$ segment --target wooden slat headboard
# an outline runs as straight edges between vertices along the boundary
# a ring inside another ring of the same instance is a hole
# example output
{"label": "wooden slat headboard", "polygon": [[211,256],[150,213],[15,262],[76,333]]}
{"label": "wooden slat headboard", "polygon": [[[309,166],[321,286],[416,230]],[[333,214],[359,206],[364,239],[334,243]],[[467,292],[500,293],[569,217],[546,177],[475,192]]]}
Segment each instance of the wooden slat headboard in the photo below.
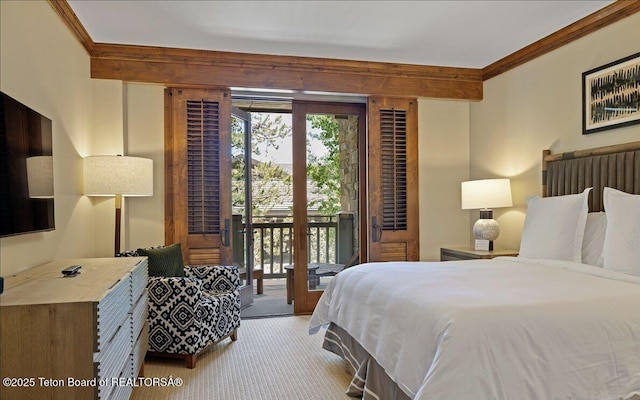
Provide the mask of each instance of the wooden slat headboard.
{"label": "wooden slat headboard", "polygon": [[543,150],[542,175],[542,191],[544,197],[581,193],[587,187],[594,187],[589,200],[589,212],[604,211],[603,198],[603,187],[611,187],[631,194],[640,194],[640,141],[571,152],[552,154],[550,150]]}

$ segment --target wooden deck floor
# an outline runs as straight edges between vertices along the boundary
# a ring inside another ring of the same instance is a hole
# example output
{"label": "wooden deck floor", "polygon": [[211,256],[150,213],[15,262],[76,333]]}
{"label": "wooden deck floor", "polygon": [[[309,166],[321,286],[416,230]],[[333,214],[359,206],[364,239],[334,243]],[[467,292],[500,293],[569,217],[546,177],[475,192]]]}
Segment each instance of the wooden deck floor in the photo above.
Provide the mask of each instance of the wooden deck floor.
{"label": "wooden deck floor", "polygon": [[[293,315],[293,304],[287,304],[286,299],[286,279],[264,279],[264,287],[263,294],[259,295],[255,294],[255,285],[254,288],[254,303],[241,310],[241,318],[258,318],[284,316],[289,315]],[[330,277],[322,277],[318,289],[324,288],[329,281]]]}

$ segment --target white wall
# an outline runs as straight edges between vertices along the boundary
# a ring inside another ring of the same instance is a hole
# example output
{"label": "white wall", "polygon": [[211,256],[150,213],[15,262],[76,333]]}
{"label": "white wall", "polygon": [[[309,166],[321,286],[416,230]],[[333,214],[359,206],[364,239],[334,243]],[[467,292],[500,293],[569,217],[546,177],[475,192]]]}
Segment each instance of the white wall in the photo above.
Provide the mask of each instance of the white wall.
{"label": "white wall", "polygon": [[440,246],[466,246],[470,241],[469,212],[461,210],[460,197],[460,183],[469,179],[469,102],[419,99],[419,144],[420,254],[420,260],[439,260]]}
{"label": "white wall", "polygon": [[81,195],[82,157],[87,149],[91,130],[92,102],[89,56],[46,1],[0,1],[0,90],[51,119],[53,124],[54,183],[56,231],[28,234],[0,239],[0,275],[6,276],[56,258],[92,256],[94,251],[94,229],[91,203]]}
{"label": "white wall", "polygon": [[470,104],[470,179],[511,177],[514,208],[495,210],[494,216],[501,225],[502,232],[496,243],[496,247],[519,248],[521,231],[526,211],[526,197],[541,194],[541,154],[544,149],[560,152],[640,140],[640,125],[586,135],[582,135],[581,73],[638,52],[638,39],[640,35],[640,14],[636,14],[549,53],[517,68],[484,82],[484,100]]}
{"label": "white wall", "polygon": [[150,197],[127,198],[127,212],[124,223],[128,235],[122,245],[123,249],[129,250],[153,245],[164,244],[164,99],[163,95],[164,87],[151,85],[126,84],[126,143],[128,155],[153,159],[154,171],[154,195]]}

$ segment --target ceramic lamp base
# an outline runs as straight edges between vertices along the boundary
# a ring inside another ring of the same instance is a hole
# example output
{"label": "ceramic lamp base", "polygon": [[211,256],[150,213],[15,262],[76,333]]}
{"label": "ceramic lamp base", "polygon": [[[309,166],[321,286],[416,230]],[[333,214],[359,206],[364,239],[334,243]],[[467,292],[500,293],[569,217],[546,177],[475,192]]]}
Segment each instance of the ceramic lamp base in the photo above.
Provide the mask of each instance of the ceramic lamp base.
{"label": "ceramic lamp base", "polygon": [[492,218],[492,210],[480,210],[480,218],[475,223],[473,227],[474,236],[476,240],[475,250],[493,250],[493,241],[497,239],[500,233],[500,228],[498,222]]}

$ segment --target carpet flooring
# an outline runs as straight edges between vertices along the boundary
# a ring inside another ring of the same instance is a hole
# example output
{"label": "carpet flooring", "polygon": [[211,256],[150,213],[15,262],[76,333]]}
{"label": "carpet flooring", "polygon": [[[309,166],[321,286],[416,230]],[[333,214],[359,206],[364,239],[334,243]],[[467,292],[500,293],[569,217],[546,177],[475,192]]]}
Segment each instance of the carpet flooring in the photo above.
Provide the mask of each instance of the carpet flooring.
{"label": "carpet flooring", "polygon": [[228,339],[210,348],[199,357],[195,369],[187,369],[182,360],[148,358],[145,364],[144,376],[148,378],[180,378],[184,382],[180,387],[138,386],[133,391],[132,400],[176,400],[181,399],[200,400],[348,400],[345,391],[351,378],[345,369],[341,358],[321,348],[324,330],[312,336],[308,335],[309,316],[289,316],[284,317],[242,320],[237,342],[232,342]]}

